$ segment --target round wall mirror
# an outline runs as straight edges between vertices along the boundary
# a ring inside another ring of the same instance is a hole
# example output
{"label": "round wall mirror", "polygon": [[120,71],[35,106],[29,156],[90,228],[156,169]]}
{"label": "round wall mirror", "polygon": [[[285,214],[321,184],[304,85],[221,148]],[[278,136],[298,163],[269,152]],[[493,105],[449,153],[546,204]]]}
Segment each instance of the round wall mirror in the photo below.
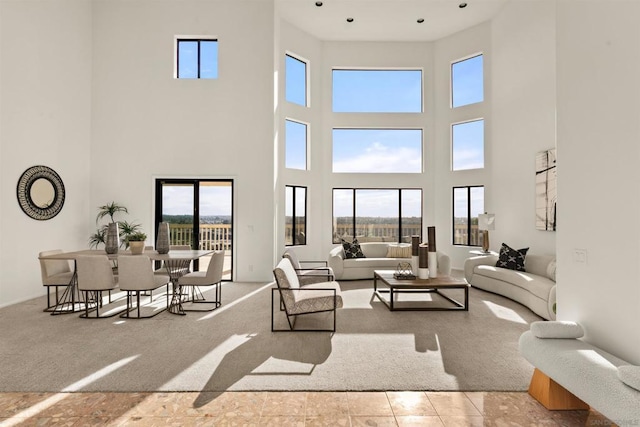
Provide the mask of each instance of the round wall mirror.
{"label": "round wall mirror", "polygon": [[37,220],[47,220],[56,216],[61,210],[63,206],[65,198],[65,192],[64,185],[59,175],[52,169],[46,166],[39,165],[28,168],[19,179],[17,189],[17,196],[20,206],[25,213],[30,217]]}

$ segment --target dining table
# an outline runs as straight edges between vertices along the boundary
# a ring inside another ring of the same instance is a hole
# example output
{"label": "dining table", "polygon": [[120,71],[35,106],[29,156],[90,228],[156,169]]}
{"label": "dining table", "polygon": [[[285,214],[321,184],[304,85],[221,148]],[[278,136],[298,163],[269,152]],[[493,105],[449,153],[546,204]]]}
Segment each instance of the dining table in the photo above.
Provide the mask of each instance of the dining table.
{"label": "dining table", "polygon": [[[149,257],[151,261],[162,261],[172,284],[172,290],[168,310],[171,314],[186,315],[182,305],[182,294],[178,280],[182,275],[189,271],[189,266],[192,261],[211,254],[213,250],[171,250],[167,253],[159,253],[155,250],[145,250],[142,255]],[[80,250],[64,252],[52,255],[42,256],[38,259],[48,260],[63,260],[74,261],[74,274],[69,284],[51,313],[53,315],[72,313],[79,310],[78,305],[84,304],[81,294],[78,292],[77,273],[75,262],[79,256],[105,255],[114,262],[114,275],[116,270],[118,257],[125,256],[142,256],[133,254],[128,250],[120,250],[116,253],[110,255],[103,250],[95,249]]]}

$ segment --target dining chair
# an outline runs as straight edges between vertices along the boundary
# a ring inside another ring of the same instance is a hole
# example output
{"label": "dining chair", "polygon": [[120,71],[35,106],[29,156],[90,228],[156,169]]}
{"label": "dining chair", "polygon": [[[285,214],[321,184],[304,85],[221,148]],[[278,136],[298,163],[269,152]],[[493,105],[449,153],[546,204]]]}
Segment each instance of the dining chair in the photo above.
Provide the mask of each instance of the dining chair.
{"label": "dining chair", "polygon": [[[223,251],[215,251],[212,255],[206,271],[199,271],[188,273],[180,277],[178,283],[182,295],[182,288],[191,288],[191,296],[188,301],[194,304],[212,304],[212,306],[204,308],[195,308],[192,306],[187,306],[183,311],[211,311],[221,306],[221,298],[222,280],[225,252]],[[215,286],[214,299],[206,299],[199,287]],[[185,295],[189,295],[188,289]]]}
{"label": "dining chair", "polygon": [[[131,256],[121,256],[118,258],[119,274],[119,289],[127,293],[127,303],[125,312],[120,316],[124,318],[148,318],[153,317],[163,311],[168,307],[168,287],[170,280],[169,275],[159,275],[153,273],[150,257],[143,255],[133,255]],[[141,314],[141,307],[140,298],[143,293],[152,291],[163,286],[167,286],[167,306],[162,308],[153,304],[153,297],[149,295],[149,303],[146,308],[152,308],[153,314],[144,316]],[[137,316],[131,316],[131,312],[137,310]],[[133,301],[134,293],[136,300],[135,308],[133,305]]]}
{"label": "dining chair", "polygon": [[[67,288],[73,279],[74,273],[68,260],[40,259],[41,274],[43,286],[47,288],[47,306],[43,311],[53,311],[58,307],[61,302],[59,291],[59,287]],[[45,251],[39,252],[39,257],[54,255],[64,252],[59,249]],[[51,293],[51,287],[55,287],[55,304],[52,305],[50,301]],[[75,295],[71,295],[71,309],[73,309],[75,302]]]}
{"label": "dining chair", "polygon": [[[103,292],[106,291],[110,292],[116,288],[117,284],[117,280],[113,273],[112,264],[107,255],[81,255],[76,258],[77,282],[78,292],[84,292],[85,306],[85,313],[79,316],[85,318],[105,318],[112,317],[122,312],[122,310],[109,310],[101,315],[100,310],[103,306]],[[91,312],[95,312],[95,316],[91,316]],[[109,296],[109,302],[111,301]]]}

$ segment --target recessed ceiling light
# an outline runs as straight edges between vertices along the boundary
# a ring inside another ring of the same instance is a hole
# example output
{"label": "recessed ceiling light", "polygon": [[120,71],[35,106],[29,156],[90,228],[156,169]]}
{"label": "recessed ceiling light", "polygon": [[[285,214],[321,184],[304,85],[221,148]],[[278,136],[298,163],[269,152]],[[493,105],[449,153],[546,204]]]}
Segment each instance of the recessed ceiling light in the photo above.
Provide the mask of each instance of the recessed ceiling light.
{"label": "recessed ceiling light", "polygon": [[425,20],[423,18],[419,18],[418,20],[417,18],[417,23],[424,23]]}
{"label": "recessed ceiling light", "polygon": [[323,4],[323,2],[321,1],[316,1],[315,4],[317,7],[321,7]]}
{"label": "recessed ceiling light", "polygon": [[463,2],[459,4],[459,8],[463,8],[467,7],[467,3],[465,2]]}
{"label": "recessed ceiling light", "polygon": [[349,17],[345,19],[347,20],[346,21],[350,23],[354,21],[354,18]]}

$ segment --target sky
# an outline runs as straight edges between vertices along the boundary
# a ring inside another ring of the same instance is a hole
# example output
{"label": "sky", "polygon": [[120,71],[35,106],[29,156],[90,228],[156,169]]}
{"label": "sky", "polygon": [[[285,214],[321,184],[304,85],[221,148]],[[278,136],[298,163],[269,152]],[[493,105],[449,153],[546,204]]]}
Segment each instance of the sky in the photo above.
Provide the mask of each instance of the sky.
{"label": "sky", "polygon": [[[219,215],[230,216],[232,211],[232,205],[231,186],[218,186],[200,185],[200,216],[214,216]],[[193,215],[194,187],[190,185],[163,185],[163,215]]]}

